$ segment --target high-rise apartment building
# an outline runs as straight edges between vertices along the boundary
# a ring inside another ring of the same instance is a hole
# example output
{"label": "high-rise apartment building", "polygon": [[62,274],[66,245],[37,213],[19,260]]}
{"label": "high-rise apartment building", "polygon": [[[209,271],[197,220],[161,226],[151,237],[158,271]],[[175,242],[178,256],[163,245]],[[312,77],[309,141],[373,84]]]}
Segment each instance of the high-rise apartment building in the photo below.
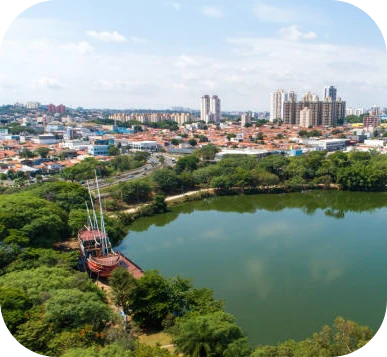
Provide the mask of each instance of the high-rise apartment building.
{"label": "high-rise apartment building", "polygon": [[381,110],[379,106],[375,105],[372,108],[371,106],[370,115],[373,116],[379,116],[381,114]]}
{"label": "high-rise apartment building", "polygon": [[217,95],[213,95],[211,98],[209,95],[204,95],[201,99],[201,120],[207,122],[205,123],[213,122],[217,123],[220,121],[221,117],[221,103],[220,99]]}
{"label": "high-rise apartment building", "polygon": [[333,101],[330,97],[325,99],[322,103],[321,122],[320,126],[321,125],[326,126],[330,126],[335,125],[337,121],[336,114],[337,110],[336,109],[335,101]]}
{"label": "high-rise apartment building", "polygon": [[248,113],[243,113],[241,116],[241,127],[243,128],[247,125],[245,124],[249,124],[251,123],[251,119],[252,117],[250,112],[246,112]]}
{"label": "high-rise apartment building", "polygon": [[210,107],[210,112],[212,113],[213,117],[213,121],[216,123],[220,122],[221,116],[221,103],[220,99],[217,95],[213,95],[211,98]]}
{"label": "high-rise apartment building", "polygon": [[52,104],[49,104],[47,107],[47,111],[52,114],[55,114],[56,112],[56,106]]}
{"label": "high-rise apartment building", "polygon": [[[314,95],[311,93],[307,93],[301,102],[296,102],[289,100],[284,103],[283,108],[283,124],[298,125],[303,127],[316,126],[332,126],[337,124],[338,120],[344,118],[346,113],[346,102],[341,99],[340,97],[334,100],[330,97],[320,101],[318,96]],[[309,109],[308,112],[305,108]]]}
{"label": "high-rise apartment building", "polygon": [[332,86],[326,87],[324,89],[324,100],[327,99],[331,98],[334,101],[336,101],[337,97],[337,91],[336,87]]}
{"label": "high-rise apartment building", "polygon": [[60,114],[61,114],[65,113],[66,107],[62,104],[58,105],[56,108],[56,112]]}
{"label": "high-rise apartment building", "polygon": [[336,122],[337,124],[337,120],[345,118],[346,114],[346,102],[341,99],[343,98],[339,97],[338,96],[336,103]]}
{"label": "high-rise apartment building", "polygon": [[306,107],[304,107],[300,112],[300,122],[299,126],[305,128],[307,128],[314,125],[312,123],[311,116],[312,111],[310,108]]}
{"label": "high-rise apartment building", "polygon": [[290,91],[288,95],[288,100],[294,102],[298,101],[297,100],[297,95],[294,91]]}
{"label": "high-rise apartment building", "polygon": [[201,120],[207,123],[210,121],[210,96],[208,95],[204,95],[201,100]]}
{"label": "high-rise apartment building", "polygon": [[49,104],[47,107],[47,111],[52,114],[58,113],[60,114],[64,114],[66,110],[66,107],[62,104],[56,106],[53,104]]}
{"label": "high-rise apartment building", "polygon": [[26,108],[29,109],[38,109],[40,105],[40,103],[38,102],[27,102],[26,104]]}
{"label": "high-rise apartment building", "polygon": [[374,128],[379,127],[381,123],[381,120],[379,116],[375,116],[371,115],[369,116],[365,116],[363,119],[363,124],[364,128],[368,128],[367,129],[371,127]]}
{"label": "high-rise apartment building", "polygon": [[283,121],[283,108],[284,102],[288,100],[288,93],[287,93],[283,90],[278,89],[278,90],[273,93],[271,93],[270,100],[270,121],[272,122],[276,119],[282,119]]}

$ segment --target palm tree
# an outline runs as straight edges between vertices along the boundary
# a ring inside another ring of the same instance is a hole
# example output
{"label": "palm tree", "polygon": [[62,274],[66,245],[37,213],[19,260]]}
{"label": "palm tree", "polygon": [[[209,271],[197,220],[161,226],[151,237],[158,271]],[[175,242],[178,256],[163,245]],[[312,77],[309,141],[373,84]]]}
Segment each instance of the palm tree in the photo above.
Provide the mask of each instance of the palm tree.
{"label": "palm tree", "polygon": [[203,319],[199,320],[197,319],[193,319],[182,326],[179,332],[178,336],[175,337],[175,342],[185,354],[191,355],[193,357],[208,357],[212,356],[211,345],[211,334],[210,334],[208,321]]}

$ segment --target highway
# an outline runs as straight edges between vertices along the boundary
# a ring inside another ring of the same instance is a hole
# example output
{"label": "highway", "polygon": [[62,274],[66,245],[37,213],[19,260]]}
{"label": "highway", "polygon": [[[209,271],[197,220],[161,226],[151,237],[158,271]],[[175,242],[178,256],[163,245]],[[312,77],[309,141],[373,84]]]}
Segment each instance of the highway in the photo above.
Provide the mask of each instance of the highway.
{"label": "highway", "polygon": [[[106,179],[98,179],[100,189],[115,185],[121,182],[125,182],[130,180],[144,177],[151,174],[155,170],[162,167],[163,165],[157,156],[159,156],[162,154],[152,154],[147,161],[147,164],[141,167],[123,174],[118,175],[110,177]],[[164,156],[164,166],[168,166],[173,167],[175,164],[175,158],[168,156]],[[89,185],[91,190],[93,191],[97,188],[94,180],[89,180]],[[81,185],[87,187],[87,181]]]}

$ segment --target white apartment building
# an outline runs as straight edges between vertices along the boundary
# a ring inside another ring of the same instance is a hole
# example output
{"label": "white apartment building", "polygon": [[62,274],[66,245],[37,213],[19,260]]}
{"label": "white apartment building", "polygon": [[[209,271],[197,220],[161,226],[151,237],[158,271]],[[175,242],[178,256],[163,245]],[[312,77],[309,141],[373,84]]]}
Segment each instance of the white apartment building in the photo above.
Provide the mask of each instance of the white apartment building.
{"label": "white apartment building", "polygon": [[31,101],[26,103],[26,108],[29,109],[38,109],[38,108],[40,105],[40,103],[38,102]]}
{"label": "white apartment building", "polygon": [[221,117],[221,103],[220,99],[217,95],[213,95],[211,99],[210,106],[210,110],[213,115],[213,119],[215,123],[218,123],[220,121]]}
{"label": "white apartment building", "polygon": [[213,95],[211,98],[209,95],[204,95],[201,99],[201,120],[207,122],[205,123],[213,122],[217,123],[220,121],[221,117],[221,102],[220,98],[216,95]]}
{"label": "white apartment building", "polygon": [[208,95],[204,95],[201,99],[201,120],[206,122],[207,124],[210,120],[210,96]]}
{"label": "white apartment building", "polygon": [[288,100],[288,93],[287,93],[283,90],[278,89],[275,93],[271,93],[270,100],[270,122],[272,122],[276,119],[283,119],[283,106],[284,102]]}
{"label": "white apartment building", "polygon": [[370,114],[373,116],[379,116],[381,114],[381,110],[379,106],[375,105],[372,107],[371,108]]}
{"label": "white apartment building", "polygon": [[309,108],[305,107],[300,112],[300,127],[307,128],[313,124],[311,116],[311,111]]}
{"label": "white apartment building", "polygon": [[244,128],[246,124],[250,124],[251,122],[251,113],[247,112],[249,113],[243,113],[241,117],[241,127]]}

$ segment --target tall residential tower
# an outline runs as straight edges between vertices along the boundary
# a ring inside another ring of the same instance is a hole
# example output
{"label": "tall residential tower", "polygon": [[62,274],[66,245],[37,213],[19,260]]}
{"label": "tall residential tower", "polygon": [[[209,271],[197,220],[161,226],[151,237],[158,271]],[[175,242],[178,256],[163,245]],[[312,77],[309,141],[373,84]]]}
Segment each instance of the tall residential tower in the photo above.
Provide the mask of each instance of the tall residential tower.
{"label": "tall residential tower", "polygon": [[271,93],[270,100],[270,122],[272,122],[276,119],[283,119],[283,106],[284,102],[288,100],[288,93],[287,93],[283,90],[278,89],[275,93]]}
{"label": "tall residential tower", "polygon": [[213,122],[217,123],[220,121],[221,117],[221,102],[220,98],[216,95],[213,95],[211,98],[209,95],[204,95],[201,99],[201,120],[207,122],[205,123]]}

